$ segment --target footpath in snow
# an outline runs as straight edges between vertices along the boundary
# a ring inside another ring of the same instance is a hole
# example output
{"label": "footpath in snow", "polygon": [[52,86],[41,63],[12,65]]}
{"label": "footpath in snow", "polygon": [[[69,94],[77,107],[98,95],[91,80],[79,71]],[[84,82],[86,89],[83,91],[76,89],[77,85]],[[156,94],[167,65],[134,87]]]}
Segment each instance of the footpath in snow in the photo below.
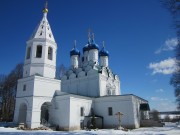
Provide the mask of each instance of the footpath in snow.
{"label": "footpath in snow", "polygon": [[95,131],[94,130],[88,131],[83,130],[77,131],[66,132],[64,131],[49,131],[45,130],[31,131],[18,130],[15,128],[10,128],[0,127],[0,135],[180,135],[180,127],[173,123],[168,123],[163,127],[156,127],[142,128],[126,131],[128,132],[124,131],[111,129],[102,129]]}

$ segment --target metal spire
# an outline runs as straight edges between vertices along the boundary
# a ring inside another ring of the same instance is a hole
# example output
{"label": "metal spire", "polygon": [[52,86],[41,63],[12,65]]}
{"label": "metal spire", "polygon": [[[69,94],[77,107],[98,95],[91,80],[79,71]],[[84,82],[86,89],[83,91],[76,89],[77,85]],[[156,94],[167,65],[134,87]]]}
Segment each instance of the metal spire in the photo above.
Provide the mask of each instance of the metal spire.
{"label": "metal spire", "polygon": [[105,47],[105,42],[103,40],[102,45],[104,49]]}
{"label": "metal spire", "polygon": [[89,27],[88,32],[88,42],[90,43],[91,38],[90,34],[91,30]]}
{"label": "metal spire", "polygon": [[45,5],[43,11],[43,13],[48,13],[48,1],[46,0]]}
{"label": "metal spire", "polygon": [[76,48],[76,40],[74,40],[74,48]]}
{"label": "metal spire", "polygon": [[92,33],[92,41],[94,41],[94,33]]}

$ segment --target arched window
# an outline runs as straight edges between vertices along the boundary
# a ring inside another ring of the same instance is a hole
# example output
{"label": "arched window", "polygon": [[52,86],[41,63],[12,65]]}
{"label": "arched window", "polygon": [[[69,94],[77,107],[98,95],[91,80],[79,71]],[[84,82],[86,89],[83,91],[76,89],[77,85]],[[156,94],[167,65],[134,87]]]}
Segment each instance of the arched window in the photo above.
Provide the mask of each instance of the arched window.
{"label": "arched window", "polygon": [[30,59],[31,47],[29,47],[28,46],[27,51],[26,59]]}
{"label": "arched window", "polygon": [[41,58],[42,56],[42,46],[40,45],[38,45],[36,51],[36,58]]}
{"label": "arched window", "polygon": [[48,47],[48,59],[51,60],[53,59],[53,51],[52,47]]}
{"label": "arched window", "polygon": [[24,103],[22,103],[19,108],[19,114],[18,119],[18,123],[22,123],[26,124],[26,120],[27,110],[27,105]]}

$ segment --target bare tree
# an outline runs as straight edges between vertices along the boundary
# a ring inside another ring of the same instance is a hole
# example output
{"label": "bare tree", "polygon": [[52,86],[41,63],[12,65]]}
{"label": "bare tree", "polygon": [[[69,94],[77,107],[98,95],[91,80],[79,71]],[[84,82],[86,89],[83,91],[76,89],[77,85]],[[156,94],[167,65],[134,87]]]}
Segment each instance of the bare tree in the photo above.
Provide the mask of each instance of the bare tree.
{"label": "bare tree", "polygon": [[62,63],[61,65],[57,67],[56,72],[56,77],[57,79],[61,79],[64,74],[66,73],[67,69]]}
{"label": "bare tree", "polygon": [[175,95],[177,103],[177,108],[180,109],[180,0],[160,0],[163,6],[170,11],[171,14],[173,19],[173,24],[176,31],[177,41],[178,39],[178,44],[175,50],[176,64],[177,67],[176,70],[173,75],[170,81],[171,85],[174,87]]}
{"label": "bare tree", "polygon": [[1,74],[0,77],[0,121],[2,121],[2,97],[3,91],[4,83],[6,79],[6,75]]}
{"label": "bare tree", "polygon": [[2,98],[2,110],[1,108],[2,119],[5,121],[12,121],[14,113],[15,101],[17,86],[18,79],[22,78],[23,70],[23,64],[21,63],[19,64],[16,65],[16,66],[5,79],[1,86],[2,86],[1,90]]}
{"label": "bare tree", "polygon": [[165,123],[166,122],[170,122],[171,120],[170,116],[168,115],[167,114],[164,118]]}
{"label": "bare tree", "polygon": [[159,121],[160,117],[159,119],[159,112],[156,110],[152,110],[151,112],[152,118],[153,120],[158,121]]}

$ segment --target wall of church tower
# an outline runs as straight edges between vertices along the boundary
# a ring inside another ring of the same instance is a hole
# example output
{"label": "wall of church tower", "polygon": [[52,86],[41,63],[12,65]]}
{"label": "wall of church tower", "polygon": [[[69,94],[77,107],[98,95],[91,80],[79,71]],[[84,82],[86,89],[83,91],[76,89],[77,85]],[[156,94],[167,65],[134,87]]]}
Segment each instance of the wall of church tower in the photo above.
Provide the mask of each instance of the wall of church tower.
{"label": "wall of church tower", "polygon": [[89,51],[89,55],[88,53],[89,57],[89,61],[91,61],[92,59],[92,61],[97,63],[98,65],[98,50],[96,49],[92,49],[90,50]]}
{"label": "wall of church tower", "polygon": [[100,66],[107,67],[108,67],[108,56],[100,56]]}
{"label": "wall of church tower", "polygon": [[18,80],[17,92],[16,97],[16,102],[14,118],[14,122],[17,123],[19,122],[19,115],[20,107],[22,103],[25,103],[27,107],[26,120],[25,124],[27,124],[27,126],[32,128],[39,127],[40,125],[41,111],[41,107],[43,103],[48,102],[50,103],[53,97],[56,90],[61,90],[61,81],[55,79],[37,76],[32,76],[24,78]]}
{"label": "wall of church tower", "polygon": [[84,62],[88,62],[89,60],[89,58],[88,53],[90,52],[86,51],[84,53]]}
{"label": "wall of church tower", "polygon": [[[26,77],[34,75],[38,75],[51,78],[55,78],[56,66],[56,55],[57,45],[54,43],[49,41],[43,40],[38,40],[38,41],[34,39],[28,42],[27,43],[26,55],[25,57],[24,68],[23,77]],[[30,54],[30,58],[29,55],[28,57],[29,53],[28,51],[30,47],[31,48]]]}
{"label": "wall of church tower", "polygon": [[78,55],[75,55],[71,56],[71,66],[74,68],[78,68],[79,64],[79,56]]}
{"label": "wall of church tower", "polygon": [[43,11],[43,17],[38,26],[30,38],[27,42],[26,52],[25,56],[23,72],[23,78],[19,80],[18,81],[17,91],[16,96],[16,104],[14,118],[14,122],[18,124],[22,122],[23,123],[28,127],[31,128],[39,127],[42,119],[41,115],[42,109],[43,104],[48,104],[48,108],[51,104],[51,101],[53,97],[56,90],[59,91],[61,90],[61,81],[56,79],[53,78],[55,78],[56,66],[56,55],[57,45],[54,39],[47,17],[48,10],[46,5],[45,9]]}

